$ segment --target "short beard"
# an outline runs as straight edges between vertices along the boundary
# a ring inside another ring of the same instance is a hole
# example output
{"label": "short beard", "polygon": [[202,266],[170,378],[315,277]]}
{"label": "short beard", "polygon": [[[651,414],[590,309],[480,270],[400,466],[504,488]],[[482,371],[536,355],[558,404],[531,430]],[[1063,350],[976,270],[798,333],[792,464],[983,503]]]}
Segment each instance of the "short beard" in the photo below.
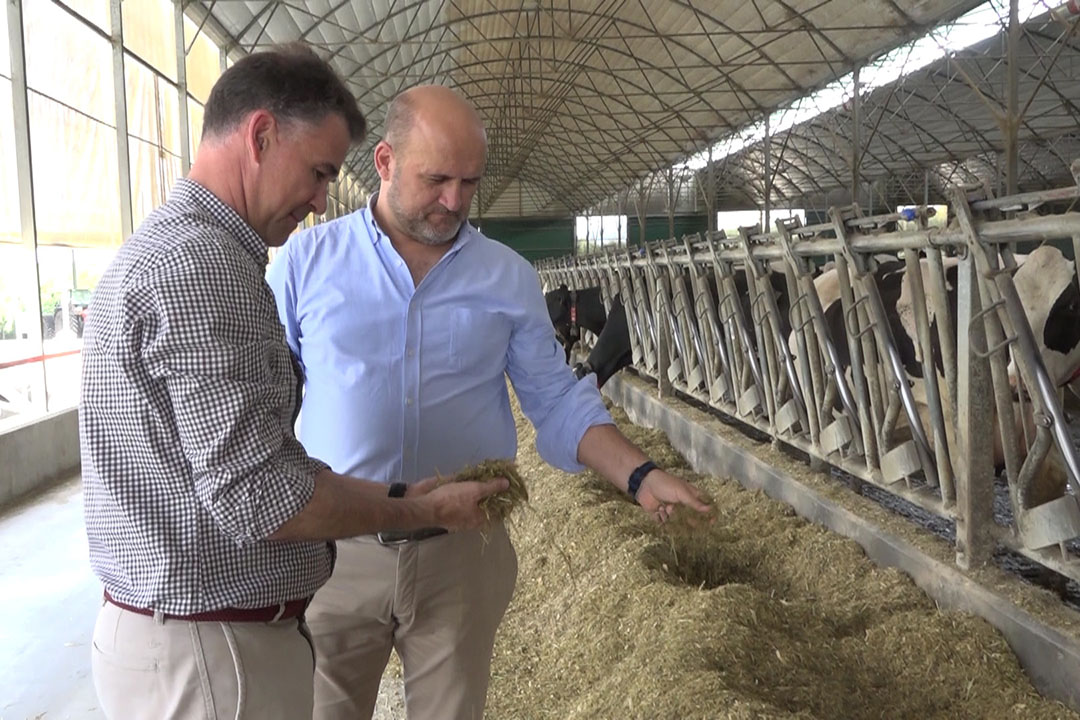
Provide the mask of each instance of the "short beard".
{"label": "short beard", "polygon": [[464,221],[463,217],[457,217],[458,221],[451,231],[440,233],[430,224],[426,221],[423,215],[411,215],[401,206],[395,184],[391,184],[387,196],[388,205],[399,226],[406,231],[410,238],[428,246],[436,246],[443,245],[455,239]]}

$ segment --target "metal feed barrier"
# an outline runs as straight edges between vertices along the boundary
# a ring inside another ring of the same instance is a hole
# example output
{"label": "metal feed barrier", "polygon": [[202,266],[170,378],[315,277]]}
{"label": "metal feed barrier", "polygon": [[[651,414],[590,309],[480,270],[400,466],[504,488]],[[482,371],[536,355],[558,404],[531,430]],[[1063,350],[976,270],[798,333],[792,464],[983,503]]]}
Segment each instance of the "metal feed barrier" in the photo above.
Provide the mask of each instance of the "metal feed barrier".
{"label": "metal feed barrier", "polygon": [[[649,243],[645,247],[539,261],[536,265],[546,291],[564,284],[573,290],[599,286],[607,309],[617,293],[625,304],[634,368],[657,382],[661,395],[676,389],[807,454],[814,469],[832,466],[899,496],[933,514],[956,522],[957,562],[964,567],[987,560],[997,545],[1005,546],[1074,579],[1080,580],[1080,558],[1068,541],[1080,536],[1080,461],[1063,412],[1061,391],[1049,377],[1013,279],[1017,243],[1071,240],[1075,258],[1080,256],[1080,212],[1039,213],[1046,202],[1080,199],[1080,188],[1068,188],[994,199],[955,188],[949,198],[954,219],[947,228],[928,228],[926,209],[916,209],[917,230],[896,231],[901,214],[863,216],[857,207],[831,209],[828,222],[805,226],[796,221],[779,221],[775,230],[743,229],[736,238],[720,232]],[[884,253],[903,262],[914,332],[911,340],[926,371],[917,397],[907,377],[874,272]],[[994,434],[1001,445],[1012,517],[1010,526],[994,520]],[[834,268],[842,320],[830,322],[815,283],[817,267],[828,261]],[[1035,505],[1031,495],[1046,472],[1065,476],[1066,493]],[[956,315],[950,315],[947,273],[955,268]],[[772,287],[781,281],[788,301],[786,313]],[[840,350],[850,358],[849,367],[841,367]]]}

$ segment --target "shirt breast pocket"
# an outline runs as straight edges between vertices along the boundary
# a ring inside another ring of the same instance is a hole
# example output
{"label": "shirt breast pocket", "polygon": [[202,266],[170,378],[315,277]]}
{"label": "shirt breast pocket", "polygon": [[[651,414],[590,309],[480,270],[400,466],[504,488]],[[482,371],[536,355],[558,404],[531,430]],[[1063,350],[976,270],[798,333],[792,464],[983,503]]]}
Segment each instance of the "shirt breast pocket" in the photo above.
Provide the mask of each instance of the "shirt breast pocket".
{"label": "shirt breast pocket", "polygon": [[505,369],[505,361],[509,346],[511,330],[511,323],[504,315],[490,311],[467,308],[454,308],[451,317],[451,330],[450,359],[455,370],[482,375],[500,373]]}

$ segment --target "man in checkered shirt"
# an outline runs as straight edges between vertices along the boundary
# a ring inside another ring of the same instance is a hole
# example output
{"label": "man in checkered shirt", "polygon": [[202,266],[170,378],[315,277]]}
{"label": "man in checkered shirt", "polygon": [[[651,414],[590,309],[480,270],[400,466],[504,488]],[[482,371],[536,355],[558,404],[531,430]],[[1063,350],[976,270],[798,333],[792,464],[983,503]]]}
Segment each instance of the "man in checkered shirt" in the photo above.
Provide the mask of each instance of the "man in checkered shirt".
{"label": "man in checkered shirt", "polygon": [[309,212],[325,212],[327,184],[335,178],[350,146],[364,136],[366,122],[340,78],[310,50],[295,46],[248,56],[223,73],[207,102],[201,146],[188,178],[179,181],[167,203],[153,212],[120,250],[97,288],[85,335],[80,421],[87,532],[92,566],[104,585],[105,597],[94,632],[92,659],[95,684],[103,710],[109,718],[311,718],[314,660],[302,614],[312,595],[330,576],[336,554],[332,540],[392,529],[410,531],[424,528],[475,529],[485,521],[478,500],[505,487],[507,481],[410,486],[404,499],[388,498],[386,485],[341,476],[306,454],[291,430],[300,401],[300,378],[264,278],[268,246],[280,246]]}

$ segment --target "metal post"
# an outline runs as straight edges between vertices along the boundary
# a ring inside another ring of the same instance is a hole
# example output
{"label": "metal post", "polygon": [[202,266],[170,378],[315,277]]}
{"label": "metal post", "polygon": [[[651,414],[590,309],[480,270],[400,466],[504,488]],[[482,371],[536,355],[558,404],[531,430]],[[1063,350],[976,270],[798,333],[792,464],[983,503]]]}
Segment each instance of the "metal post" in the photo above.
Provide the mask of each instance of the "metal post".
{"label": "metal post", "polygon": [[[871,360],[869,356],[864,362],[863,353],[864,346],[870,354],[872,349],[869,339],[865,334],[860,335],[863,327],[860,323],[860,307],[855,305],[855,297],[849,274],[847,259],[843,253],[836,253],[834,257],[840,292],[840,301],[845,320],[845,339],[849,347],[850,369],[857,400],[856,404],[861,432],[865,466],[871,474],[879,467],[879,448],[875,428],[880,424],[873,410],[881,405],[880,395],[876,382],[870,387],[866,374]],[[855,327],[848,327],[848,323],[854,322]],[[850,310],[855,309],[854,318]],[[871,387],[875,394],[871,396]]]}
{"label": "metal post", "polygon": [[856,65],[853,72],[854,88],[852,114],[852,175],[851,196],[853,205],[859,206],[861,154],[860,123],[861,104],[860,93],[860,66]]}
{"label": "metal post", "polygon": [[649,291],[654,326],[656,330],[657,346],[656,350],[658,391],[659,397],[668,397],[673,395],[673,389],[668,373],[672,360],[672,345],[675,340],[670,328],[670,324],[663,321],[670,313],[669,302],[670,298],[662,278],[660,269],[655,265],[652,248],[646,248],[645,284]]}
{"label": "metal post", "polygon": [[1015,195],[1018,191],[1018,135],[1019,121],[1018,85],[1019,65],[1017,55],[1020,30],[1018,6],[1020,0],[1010,0],[1008,38],[1007,88],[1007,111],[1004,123],[1006,166],[1006,195]]}
{"label": "metal post", "polygon": [[974,262],[970,253],[959,262],[957,270],[958,300],[957,339],[957,417],[959,456],[956,463],[956,561],[959,566],[966,569],[985,563],[990,558],[994,543],[990,532],[993,526],[993,469],[992,456],[993,430],[991,420],[993,416],[993,395],[989,380],[988,363],[971,349],[972,340],[985,348],[986,340],[982,322],[977,316],[981,307]]}
{"label": "metal post", "polygon": [[955,496],[947,437],[947,429],[940,396],[937,374],[933,359],[930,325],[927,309],[927,298],[924,287],[922,266],[918,251],[908,248],[903,253],[912,300],[911,309],[914,315],[918,345],[921,351],[926,402],[930,421],[930,433],[933,437],[935,458],[942,497],[947,506]]}
{"label": "metal post", "polygon": [[618,216],[617,225],[617,230],[618,236],[615,244],[616,250],[625,244],[625,196],[616,196]]}
{"label": "metal post", "polygon": [[764,157],[764,209],[763,232],[770,232],[771,228],[771,192],[772,188],[771,175],[771,144],[770,121],[768,113],[765,118]]}
{"label": "metal post", "polygon": [[[36,322],[29,324],[34,336],[32,340],[43,355],[43,332],[39,265],[37,261],[37,240],[29,126],[29,117],[23,27],[22,0],[9,0],[7,7],[8,35],[10,55],[12,96],[15,142],[15,158],[18,183],[21,244],[33,265],[33,290],[28,298],[22,293]],[[41,372],[35,383],[35,389],[41,388],[41,410],[47,410],[48,384],[44,363],[36,363]]]}
{"label": "metal post", "polygon": [[182,174],[186,176],[190,169],[191,157],[190,125],[188,110],[188,89],[186,75],[186,53],[183,0],[174,0],[174,18],[177,64],[177,85],[179,100],[179,127],[180,131]]}
{"label": "metal post", "polygon": [[117,133],[117,154],[122,233],[122,238],[127,239],[133,231],[133,207],[131,189],[129,134],[127,116],[126,83],[121,0],[110,0],[110,7],[112,30],[111,42],[112,48],[116,129]]}
{"label": "metal post", "polygon": [[675,185],[674,170],[669,167],[666,173],[667,187],[667,205],[668,227],[668,239],[675,238],[674,222],[675,206],[677,199],[677,189]]}
{"label": "metal post", "polygon": [[639,246],[644,247],[646,243],[647,196],[644,181],[639,181],[639,187],[637,208],[639,223]]}
{"label": "metal post", "polygon": [[707,176],[706,189],[707,191],[706,210],[708,214],[707,227],[710,232],[714,232],[717,230],[716,203],[716,188],[715,169],[713,159],[713,145],[710,143],[708,154]]}

